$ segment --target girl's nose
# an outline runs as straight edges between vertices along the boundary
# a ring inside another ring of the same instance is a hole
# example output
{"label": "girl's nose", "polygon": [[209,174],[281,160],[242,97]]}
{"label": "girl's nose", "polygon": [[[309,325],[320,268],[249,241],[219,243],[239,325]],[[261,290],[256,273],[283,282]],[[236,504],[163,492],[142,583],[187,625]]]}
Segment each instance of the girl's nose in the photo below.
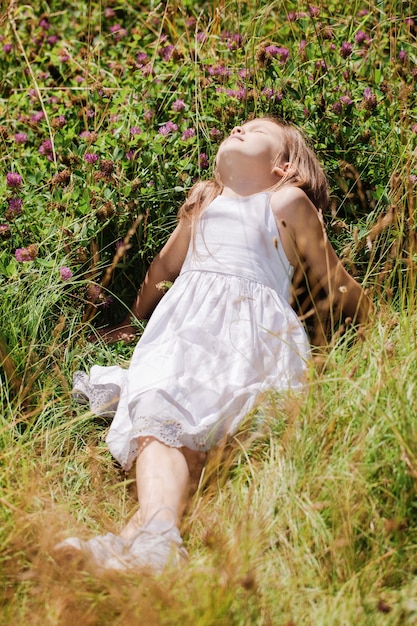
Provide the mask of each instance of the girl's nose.
{"label": "girl's nose", "polygon": [[237,126],[233,128],[231,132],[231,135],[238,134],[242,134],[244,133],[244,129],[240,126]]}

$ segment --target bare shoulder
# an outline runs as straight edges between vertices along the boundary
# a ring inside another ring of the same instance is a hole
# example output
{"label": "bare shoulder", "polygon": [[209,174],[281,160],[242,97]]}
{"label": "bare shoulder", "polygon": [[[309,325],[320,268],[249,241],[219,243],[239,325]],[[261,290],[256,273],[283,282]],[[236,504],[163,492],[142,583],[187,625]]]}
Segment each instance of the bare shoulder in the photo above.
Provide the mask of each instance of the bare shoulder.
{"label": "bare shoulder", "polygon": [[292,186],[285,186],[273,193],[271,197],[271,208],[274,215],[277,220],[285,220],[288,226],[296,227],[298,223],[305,223],[305,219],[317,221],[319,217],[318,211],[311,201],[302,189]]}

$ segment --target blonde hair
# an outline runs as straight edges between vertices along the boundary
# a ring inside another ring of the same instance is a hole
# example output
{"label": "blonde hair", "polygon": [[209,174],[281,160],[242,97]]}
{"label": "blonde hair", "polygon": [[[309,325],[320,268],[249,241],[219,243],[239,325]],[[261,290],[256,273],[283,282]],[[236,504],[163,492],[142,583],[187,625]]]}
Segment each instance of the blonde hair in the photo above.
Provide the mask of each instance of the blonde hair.
{"label": "blonde hair", "polygon": [[[275,123],[282,131],[283,141],[278,150],[273,166],[283,165],[289,163],[288,173],[283,176],[270,190],[275,191],[284,186],[290,185],[301,188],[306,194],[318,210],[323,210],[327,207],[329,200],[329,188],[325,173],[307,139],[301,130],[295,126],[270,116],[266,116],[258,119],[266,120]],[[196,218],[222,191],[223,187],[215,167],[213,180],[197,182],[190,190],[186,200],[177,213],[179,218],[187,217]]]}

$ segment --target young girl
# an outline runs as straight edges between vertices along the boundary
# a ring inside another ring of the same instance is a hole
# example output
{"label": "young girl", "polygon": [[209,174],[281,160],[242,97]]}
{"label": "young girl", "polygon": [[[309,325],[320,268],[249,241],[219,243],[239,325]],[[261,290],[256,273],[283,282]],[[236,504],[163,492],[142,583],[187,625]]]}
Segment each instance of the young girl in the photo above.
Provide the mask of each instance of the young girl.
{"label": "young girl", "polygon": [[[93,367],[89,376],[76,372],[74,392],[79,399],[89,399],[92,411],[102,414],[115,412],[107,437],[109,449],[125,470],[129,470],[136,458],[137,489],[140,509],[118,536],[110,533],[85,541],[72,537],[56,546],[61,553],[78,553],[99,569],[130,570],[146,566],[159,573],[169,562],[180,563],[187,555],[178,529],[188,497],[192,473],[202,469],[206,452],[236,430],[267,389],[282,391],[301,389],[309,351],[307,335],[289,303],[293,273],[298,269],[308,272],[309,280],[326,292],[330,307],[337,308],[356,323],[366,322],[371,306],[359,284],[347,274],[326,237],[319,211],[327,207],[328,189],[325,174],[298,129],[264,116],[235,127],[218,149],[215,180],[195,184],[180,211],[178,225],[150,267],[131,312],[136,319],[151,319],[136,347],[128,371],[117,367]],[[129,340],[136,334],[129,316],[123,324],[102,334],[106,341]],[[164,295],[159,285],[165,281],[176,282]]]}

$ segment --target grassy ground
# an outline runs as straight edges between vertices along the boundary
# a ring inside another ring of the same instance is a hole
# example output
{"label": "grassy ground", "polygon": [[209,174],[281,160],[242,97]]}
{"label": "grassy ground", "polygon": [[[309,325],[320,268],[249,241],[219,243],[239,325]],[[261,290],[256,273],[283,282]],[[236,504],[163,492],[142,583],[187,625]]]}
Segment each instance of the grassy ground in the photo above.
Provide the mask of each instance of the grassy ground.
{"label": "grassy ground", "polygon": [[159,578],[127,575],[97,579],[86,572],[63,569],[51,558],[51,548],[59,538],[77,533],[83,536],[117,530],[136,505],[133,483],[114,464],[102,440],[107,429],[87,413],[74,408],[66,394],[49,389],[41,413],[20,423],[12,406],[4,417],[2,432],[2,557],[1,584],[4,594],[1,623],[60,624],[178,624],[414,624],[417,620],[416,533],[417,428],[414,418],[414,392],[416,384],[416,317],[413,312],[393,317],[389,310],[382,312],[364,338],[351,345],[344,341],[311,369],[310,387],[305,398],[291,398],[283,408],[271,397],[265,401],[260,414],[226,452],[221,463],[208,462],[206,474],[183,526],[191,561],[180,571],[168,572]]}

